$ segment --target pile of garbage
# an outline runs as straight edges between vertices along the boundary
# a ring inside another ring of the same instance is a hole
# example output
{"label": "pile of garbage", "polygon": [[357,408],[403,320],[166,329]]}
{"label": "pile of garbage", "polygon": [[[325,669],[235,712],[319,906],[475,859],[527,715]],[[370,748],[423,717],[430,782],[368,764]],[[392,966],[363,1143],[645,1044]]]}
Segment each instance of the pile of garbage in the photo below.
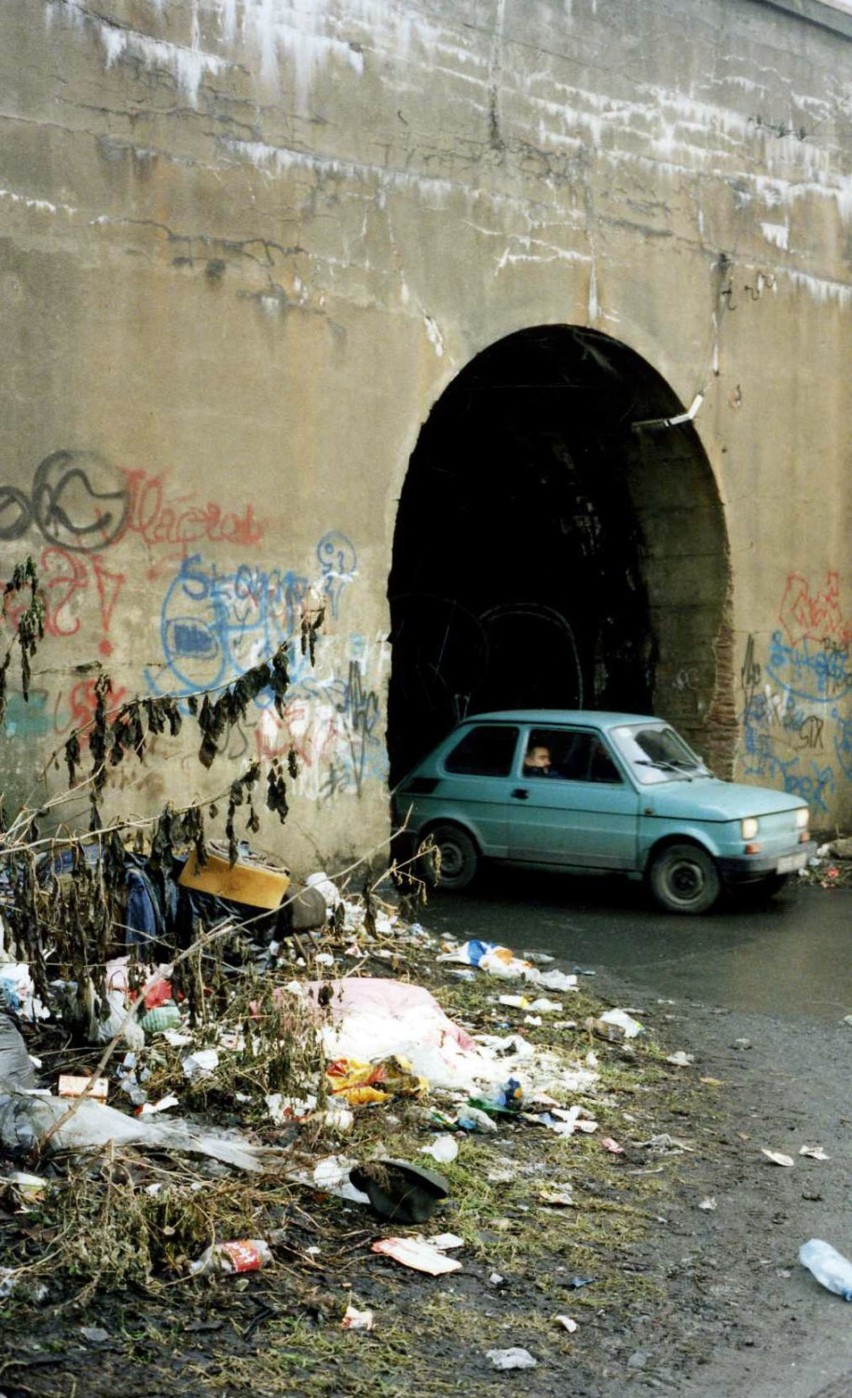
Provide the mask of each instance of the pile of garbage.
{"label": "pile of garbage", "polygon": [[[322,925],[297,931],[281,915],[281,876],[245,858],[240,867],[189,868],[176,879],[176,902],[191,893],[195,939],[168,963],[151,956],[163,940],[160,926],[140,937],[140,918],[128,919],[127,943],[81,986],[57,971],[39,986],[6,925],[0,950],[0,1186],[17,1211],[75,1208],[79,1228],[92,1227],[92,1192],[109,1185],[114,1212],[119,1197],[144,1245],[119,1261],[103,1239],[91,1286],[116,1285],[132,1266],[135,1281],[256,1270],[293,1246],[278,1218],[291,1217],[294,1198],[331,1198],[362,1211],[370,1250],[433,1276],[456,1270],[463,1236],[416,1233],[454,1199],[453,1165],[480,1141],[521,1130],[554,1141],[593,1138],[613,1158],[625,1149],[605,1128],[614,1116],[612,1096],[602,1089],[600,1053],[613,1050],[628,1066],[644,1027],[629,1011],[592,1004],[579,988],[580,972],[565,974],[547,957],[476,941],[444,942],[369,891],[347,896],[321,872],[303,886],[300,917]],[[54,1254],[44,1266],[30,1235],[28,1257],[0,1275],[0,1292],[56,1299],[66,1281]],[[469,1026],[450,1016],[421,979],[479,992],[487,1023]],[[264,1179],[264,1237],[232,1236],[226,1231],[245,1217],[256,1179]],[[537,1184],[541,1206],[570,1209],[575,1199],[567,1168]],[[265,883],[268,906],[257,918],[258,887]],[[376,1217],[393,1226],[393,1234],[375,1237]],[[389,1136],[405,1141],[406,1156],[386,1144]]]}
{"label": "pile of garbage", "polygon": [[821,886],[826,889],[847,887],[852,887],[852,837],[840,837],[818,845],[814,855],[806,867],[799,872],[800,881]]}

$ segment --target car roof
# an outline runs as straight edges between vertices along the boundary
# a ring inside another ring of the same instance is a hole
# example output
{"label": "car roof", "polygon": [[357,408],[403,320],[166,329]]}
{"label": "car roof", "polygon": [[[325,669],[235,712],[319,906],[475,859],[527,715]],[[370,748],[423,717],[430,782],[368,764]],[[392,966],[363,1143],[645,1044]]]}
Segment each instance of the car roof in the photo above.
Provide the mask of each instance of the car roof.
{"label": "car roof", "polygon": [[470,715],[463,721],[464,725],[481,722],[514,722],[543,726],[570,723],[580,723],[602,728],[607,728],[627,723],[645,722],[662,723],[667,721],[647,714],[590,710],[534,709],[495,711]]}

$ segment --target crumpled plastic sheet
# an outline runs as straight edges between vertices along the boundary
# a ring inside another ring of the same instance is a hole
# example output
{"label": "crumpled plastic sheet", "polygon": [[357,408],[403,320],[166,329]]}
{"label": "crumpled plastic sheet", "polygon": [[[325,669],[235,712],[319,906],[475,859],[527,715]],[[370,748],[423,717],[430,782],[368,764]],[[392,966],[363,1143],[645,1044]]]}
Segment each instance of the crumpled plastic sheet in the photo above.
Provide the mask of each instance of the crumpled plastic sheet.
{"label": "crumpled plastic sheet", "polygon": [[453,1022],[426,988],[388,978],[352,977],[330,982],[291,983],[286,991],[317,996],[322,985],[332,992],[321,1034],[327,1059],[347,1058],[373,1062],[395,1055],[407,1059],[416,1074],[427,1079],[431,1087],[472,1092],[477,1085],[503,1083],[510,1073],[519,1078],[525,1092],[542,1087],[562,1087],[570,1091],[587,1090],[599,1075],[582,1067],[569,1074],[562,1063],[517,1036],[474,1038]]}

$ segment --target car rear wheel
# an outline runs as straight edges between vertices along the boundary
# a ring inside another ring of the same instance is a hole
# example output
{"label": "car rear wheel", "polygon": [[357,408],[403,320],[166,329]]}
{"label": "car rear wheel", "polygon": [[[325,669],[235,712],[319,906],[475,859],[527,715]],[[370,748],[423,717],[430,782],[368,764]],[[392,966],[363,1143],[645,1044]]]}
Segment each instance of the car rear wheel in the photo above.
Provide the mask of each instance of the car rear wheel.
{"label": "car rear wheel", "polygon": [[470,837],[460,828],[449,825],[440,825],[428,832],[428,838],[434,848],[421,856],[420,864],[425,882],[432,888],[440,887],[454,891],[466,888],[473,880],[477,872],[479,861],[478,851]]}
{"label": "car rear wheel", "polygon": [[720,891],[720,880],[713,858],[697,844],[674,844],[666,847],[657,854],[651,866],[649,878],[650,889],[658,905],[666,911],[684,914],[699,914],[709,909],[716,901]]}

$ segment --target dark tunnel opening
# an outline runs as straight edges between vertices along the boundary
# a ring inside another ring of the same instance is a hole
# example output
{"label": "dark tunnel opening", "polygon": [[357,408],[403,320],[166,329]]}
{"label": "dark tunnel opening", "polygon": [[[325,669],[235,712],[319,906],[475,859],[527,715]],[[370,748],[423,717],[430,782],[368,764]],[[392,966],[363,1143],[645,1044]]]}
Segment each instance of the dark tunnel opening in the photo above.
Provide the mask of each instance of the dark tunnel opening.
{"label": "dark tunnel opening", "polygon": [[435,405],[421,431],[400,497],[389,586],[393,662],[389,698],[388,741],[392,784],[465,714],[514,707],[595,708],[647,712],[653,706],[657,644],[646,582],[646,541],[630,485],[646,448],[634,423],[681,414],[682,406],[660,375],[630,349],[605,335],[575,327],[557,326],[524,330],[486,349],[457,376]]}

